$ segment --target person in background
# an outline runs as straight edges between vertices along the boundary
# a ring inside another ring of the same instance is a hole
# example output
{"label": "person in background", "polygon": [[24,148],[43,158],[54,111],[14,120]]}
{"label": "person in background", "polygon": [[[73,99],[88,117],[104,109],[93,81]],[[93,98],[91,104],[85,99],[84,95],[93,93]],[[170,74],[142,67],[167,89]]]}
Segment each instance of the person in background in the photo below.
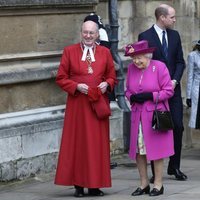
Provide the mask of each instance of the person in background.
{"label": "person in background", "polygon": [[188,66],[187,73],[187,82],[186,97],[187,95],[186,103],[188,107],[191,107],[191,110],[189,123],[189,127],[197,129],[200,129],[200,40],[196,41],[194,41],[194,44],[193,51],[189,53],[187,60],[187,68]]}
{"label": "person in background", "polygon": [[[164,110],[169,109],[168,100],[174,93],[168,69],[167,68],[164,63],[156,60],[152,60],[152,54],[155,48],[149,48],[148,43],[145,39],[141,41],[127,45],[125,49],[125,56],[130,56],[133,62],[129,64],[128,69],[125,95],[131,103],[131,125],[130,142],[129,155],[131,159],[136,159],[136,161],[140,177],[140,185],[132,194],[132,196],[144,195],[145,193],[151,196],[157,196],[163,194],[164,190],[162,181],[163,171],[163,159],[168,157],[174,154],[173,137],[173,131],[171,130],[162,132],[152,129],[152,118],[156,100],[158,99],[158,110]],[[150,191],[149,181],[147,171],[147,161],[149,161],[154,160],[155,170],[154,168],[155,178],[153,189]]]}
{"label": "person in background", "polygon": [[69,186],[73,185],[75,189],[74,197],[84,197],[85,193],[84,188],[88,188],[88,195],[93,196],[103,196],[104,192],[99,188],[107,187],[111,187],[110,160],[109,124],[109,119],[110,111],[107,93],[112,91],[117,81],[115,71],[113,60],[109,49],[96,44],[96,41],[99,37],[99,28],[95,22],[89,20],[83,23],[80,32],[81,39],[80,43],[75,44],[65,47],[63,53],[58,70],[56,78],[56,82],[64,91],[68,93],[64,120],[64,124],[56,173],[55,180],[55,184]]}
{"label": "person in background", "polygon": [[[174,146],[175,154],[170,157],[167,170],[168,175],[174,175],[177,180],[183,181],[187,179],[187,176],[181,171],[180,166],[181,160],[182,138],[184,129],[183,122],[183,105],[181,93],[181,86],[180,82],[185,68],[185,62],[183,56],[181,41],[179,33],[175,30],[172,29],[176,21],[175,13],[176,13],[174,8],[170,6],[165,4],[160,4],[155,10],[156,23],[152,27],[145,31],[139,34],[138,40],[147,40],[150,47],[156,47],[156,49],[153,53],[153,59],[161,61],[165,63],[169,71],[171,79],[172,84],[174,89],[174,93],[173,97],[169,99],[169,104],[172,115],[174,126]],[[154,166],[152,161],[151,163],[153,176],[151,177],[150,182],[153,183],[154,181]]]}

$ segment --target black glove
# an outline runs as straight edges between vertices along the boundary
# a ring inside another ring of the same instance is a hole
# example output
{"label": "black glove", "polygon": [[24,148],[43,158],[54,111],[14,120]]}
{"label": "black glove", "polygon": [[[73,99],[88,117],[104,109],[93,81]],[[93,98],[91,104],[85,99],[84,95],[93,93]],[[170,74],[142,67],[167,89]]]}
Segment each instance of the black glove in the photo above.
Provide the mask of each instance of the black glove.
{"label": "black glove", "polygon": [[186,99],[186,103],[188,107],[191,107],[191,99]]}
{"label": "black glove", "polygon": [[131,104],[135,102],[138,103],[144,103],[144,102],[149,100],[153,100],[153,94],[150,92],[146,92],[148,93],[141,93],[133,95],[133,93],[130,97],[130,102]]}

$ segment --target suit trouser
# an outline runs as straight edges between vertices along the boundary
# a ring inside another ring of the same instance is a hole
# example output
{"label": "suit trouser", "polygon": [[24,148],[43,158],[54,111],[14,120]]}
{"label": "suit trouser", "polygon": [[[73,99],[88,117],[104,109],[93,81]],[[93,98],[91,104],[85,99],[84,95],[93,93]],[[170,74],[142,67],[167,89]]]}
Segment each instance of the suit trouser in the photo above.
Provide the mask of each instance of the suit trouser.
{"label": "suit trouser", "polygon": [[181,96],[177,95],[178,96],[174,95],[169,101],[169,104],[172,115],[172,117],[174,124],[174,128],[173,132],[174,138],[174,149],[175,153],[174,155],[170,157],[170,159],[168,167],[171,168],[176,169],[180,169],[181,152],[182,146],[182,140],[184,128],[183,125],[183,105]]}
{"label": "suit trouser", "polygon": [[[181,154],[182,144],[183,130],[184,132],[183,121],[183,105],[182,98],[180,94],[181,93],[177,94],[175,93],[173,97],[169,100],[169,105],[172,116],[172,117],[174,124],[173,137],[174,135],[174,148],[175,154],[172,156],[170,156],[169,161],[168,168],[175,169],[180,169]],[[151,162],[151,166],[153,175],[154,175],[154,169],[153,162]]]}

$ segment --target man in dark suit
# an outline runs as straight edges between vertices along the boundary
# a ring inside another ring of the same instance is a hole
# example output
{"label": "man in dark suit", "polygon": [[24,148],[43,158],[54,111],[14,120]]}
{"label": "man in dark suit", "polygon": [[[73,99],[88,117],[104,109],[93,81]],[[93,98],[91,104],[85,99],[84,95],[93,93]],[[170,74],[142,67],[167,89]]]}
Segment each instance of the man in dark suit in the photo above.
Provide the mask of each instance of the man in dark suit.
{"label": "man in dark suit", "polygon": [[[178,32],[172,29],[175,22],[176,21],[175,16],[175,9],[170,6],[165,4],[162,4],[155,9],[156,24],[149,29],[139,34],[138,40],[147,40],[150,47],[157,47],[153,54],[153,59],[161,61],[165,63],[169,70],[172,82],[174,89],[174,95],[169,101],[170,109],[172,113],[172,116],[174,124],[174,146],[175,154],[170,157],[167,171],[169,175],[175,175],[177,180],[186,180],[187,176],[180,170],[180,164],[182,143],[183,129],[184,131],[183,122],[183,106],[181,94],[181,87],[180,83],[181,79],[185,66],[185,61],[184,61],[182,48],[180,36]],[[153,162],[151,162],[153,177],[149,180],[152,182],[156,181],[156,177],[154,177],[154,167]]]}

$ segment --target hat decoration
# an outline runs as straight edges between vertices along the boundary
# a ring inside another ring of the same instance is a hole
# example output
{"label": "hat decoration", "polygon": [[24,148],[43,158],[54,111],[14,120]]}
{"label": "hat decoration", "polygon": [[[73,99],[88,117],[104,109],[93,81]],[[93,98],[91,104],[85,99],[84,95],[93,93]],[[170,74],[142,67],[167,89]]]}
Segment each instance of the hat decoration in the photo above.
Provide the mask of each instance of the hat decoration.
{"label": "hat decoration", "polygon": [[140,54],[151,53],[154,51],[155,51],[155,49],[157,48],[153,47],[150,48],[148,44],[148,41],[144,40],[142,40],[137,42],[136,42],[132,44],[128,44],[125,48],[125,55],[123,56],[132,56]]}
{"label": "hat decoration", "polygon": [[132,54],[135,50],[134,49],[131,45],[128,45],[126,48],[126,50],[128,54]]}

